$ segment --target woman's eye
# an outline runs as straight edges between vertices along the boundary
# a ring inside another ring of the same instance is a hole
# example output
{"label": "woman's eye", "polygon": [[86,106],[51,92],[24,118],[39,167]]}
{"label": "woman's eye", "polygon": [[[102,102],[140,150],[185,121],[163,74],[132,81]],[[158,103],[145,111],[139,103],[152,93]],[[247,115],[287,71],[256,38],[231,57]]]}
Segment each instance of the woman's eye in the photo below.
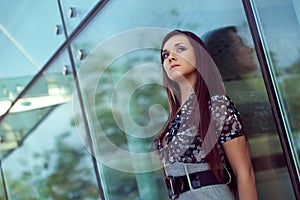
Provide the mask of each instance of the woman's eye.
{"label": "woman's eye", "polygon": [[187,49],[184,47],[178,47],[177,51],[180,52],[185,51]]}
{"label": "woman's eye", "polygon": [[169,57],[169,53],[163,53],[162,56],[163,59],[167,59],[165,58]]}

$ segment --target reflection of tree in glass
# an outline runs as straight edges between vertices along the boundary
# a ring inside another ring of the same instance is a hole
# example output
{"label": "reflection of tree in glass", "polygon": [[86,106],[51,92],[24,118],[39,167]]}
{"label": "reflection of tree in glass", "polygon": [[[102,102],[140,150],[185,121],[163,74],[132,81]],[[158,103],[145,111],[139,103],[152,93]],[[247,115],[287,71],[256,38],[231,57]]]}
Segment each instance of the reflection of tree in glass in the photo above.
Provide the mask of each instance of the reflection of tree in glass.
{"label": "reflection of tree in glass", "polygon": [[286,72],[290,74],[296,73],[300,74],[300,49],[298,49],[299,56],[297,60],[286,69]]}
{"label": "reflection of tree in glass", "polygon": [[299,56],[297,60],[285,69],[286,74],[285,75],[283,79],[282,86],[285,97],[284,102],[285,100],[285,109],[289,118],[291,128],[293,132],[293,139],[296,146],[296,150],[298,151],[298,156],[300,160],[300,113],[298,112],[300,109],[300,95],[299,84],[294,84],[300,82],[300,50],[298,50]]}
{"label": "reflection of tree in glass", "polygon": [[[70,133],[64,133],[56,138],[56,143],[55,148],[48,151],[40,152],[33,155],[35,160],[39,159],[39,163],[34,166],[32,171],[24,172],[22,174],[19,178],[8,181],[10,192],[14,199],[24,199],[24,195],[28,199],[99,199],[99,194],[97,184],[90,178],[95,176],[91,168],[87,167],[86,162],[91,162],[90,160],[86,161],[88,154],[84,151],[66,143],[66,141],[70,135]],[[36,192],[32,192],[34,187]]]}
{"label": "reflection of tree in glass", "polygon": [[[285,110],[291,129],[293,131],[294,139],[299,152],[300,150],[300,138],[299,134],[300,128],[300,113],[296,111],[300,110],[300,100],[299,102],[300,94],[299,85],[294,83],[299,83],[300,79],[300,48],[298,51],[299,55],[298,59],[289,66],[278,66],[275,52],[269,52],[270,60],[272,64],[272,69],[275,76],[277,80],[278,85],[278,89],[280,90]],[[297,154],[300,156],[300,153]],[[297,141],[299,141],[298,143],[297,145]]]}
{"label": "reflection of tree in glass", "polygon": [[[85,157],[87,154],[81,150],[77,149],[72,146],[67,144],[63,141],[71,134],[67,133],[57,138],[55,151],[57,152],[57,157],[55,158],[52,157],[55,161],[51,162],[51,157],[48,162],[54,163],[54,170],[46,179],[45,183],[47,187],[46,193],[54,199],[83,199],[85,198],[98,199],[99,194],[96,184],[92,182],[90,177],[94,177],[94,174],[92,173],[90,168],[86,167],[85,162]],[[92,162],[89,159],[88,162]]]}
{"label": "reflection of tree in glass", "polygon": [[[115,121],[116,120],[115,116],[121,116],[117,110],[112,114],[112,106],[120,106],[113,103],[111,98],[112,92],[116,89],[116,85],[123,75],[135,67],[146,63],[157,62],[155,59],[157,53],[150,50],[146,51],[141,50],[140,52],[132,52],[132,55],[125,55],[122,59],[122,57],[115,61],[103,74],[98,84],[95,100],[96,114],[99,125],[106,135],[114,144],[127,150],[128,150],[127,146],[126,135],[118,126]],[[158,84],[151,83],[143,85],[139,85],[139,79],[143,77],[134,77],[125,82],[129,87],[137,89],[130,96],[127,102],[121,102],[122,106],[129,106],[130,117],[132,117],[133,123],[143,127],[150,123],[149,113],[149,109],[152,105],[157,104],[161,105],[165,108],[167,108],[167,103],[163,87]],[[160,121],[156,124],[161,125],[164,123]],[[153,138],[148,138],[150,142]]]}
{"label": "reflection of tree in glass", "polygon": [[[128,151],[145,152],[150,152],[152,145],[153,137],[151,137],[152,132],[146,133],[141,133],[145,136],[150,135],[149,137],[141,138],[131,137],[129,133],[123,131],[115,121],[117,116],[122,123],[122,114],[116,109],[113,114],[111,106],[120,106],[112,103],[111,95],[119,81],[124,75],[135,67],[141,66],[146,63],[157,63],[156,58],[157,53],[150,50],[139,50],[125,55],[114,61],[105,71],[98,83],[95,99],[95,104],[97,120],[106,137],[113,143],[120,148]],[[140,174],[120,172],[105,166],[103,166],[104,175],[106,182],[109,192],[109,196],[115,199],[139,199],[140,195],[151,194],[150,199],[165,192],[158,192],[156,191],[164,189],[163,184],[156,174],[160,172],[152,172]],[[121,102],[120,105],[129,107],[129,114],[132,119],[133,123],[143,127],[150,123],[149,113],[149,109],[152,105],[157,104],[167,108],[167,101],[163,87],[157,84],[152,83],[143,85],[139,85],[139,79],[143,77],[134,77],[126,81],[127,87],[137,88],[126,102]],[[119,158],[117,154],[104,148],[101,153],[110,157],[123,165],[126,158]],[[100,146],[107,145],[100,142],[103,136],[97,135],[99,143]],[[158,121],[154,123],[161,126],[164,122]],[[146,185],[151,185],[151,190],[144,190],[149,187]],[[127,163],[132,161],[127,157]],[[96,67],[94,73],[98,73]],[[164,120],[160,116],[158,120]],[[129,125],[125,124],[123,128]]]}
{"label": "reflection of tree in glass", "polygon": [[0,199],[6,199],[5,194],[5,193],[4,189],[1,174],[0,176],[0,186],[1,184],[0,191]]}

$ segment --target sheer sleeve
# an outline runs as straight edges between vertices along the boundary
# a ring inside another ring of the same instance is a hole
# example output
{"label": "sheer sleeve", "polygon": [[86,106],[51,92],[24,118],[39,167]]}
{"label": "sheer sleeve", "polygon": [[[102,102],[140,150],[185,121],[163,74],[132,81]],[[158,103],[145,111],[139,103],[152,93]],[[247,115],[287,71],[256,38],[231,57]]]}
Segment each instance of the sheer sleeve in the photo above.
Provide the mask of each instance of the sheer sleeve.
{"label": "sheer sleeve", "polygon": [[209,107],[211,114],[211,118],[213,121],[216,127],[216,133],[219,138],[218,141],[221,143],[223,143],[244,135],[244,129],[240,118],[240,114],[234,104],[228,96],[223,96],[225,95],[219,96],[217,95],[212,97],[210,102],[209,103]]}

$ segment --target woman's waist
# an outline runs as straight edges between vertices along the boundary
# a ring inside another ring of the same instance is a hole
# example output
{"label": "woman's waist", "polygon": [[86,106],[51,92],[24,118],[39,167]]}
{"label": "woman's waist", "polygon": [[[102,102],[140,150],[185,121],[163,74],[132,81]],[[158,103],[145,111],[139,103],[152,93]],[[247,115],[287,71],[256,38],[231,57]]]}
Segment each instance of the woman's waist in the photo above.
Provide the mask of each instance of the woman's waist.
{"label": "woman's waist", "polygon": [[165,164],[164,166],[164,170],[166,174],[166,176],[181,176],[192,173],[197,172],[206,171],[211,169],[208,163],[190,163],[178,162],[179,161],[169,164]]}

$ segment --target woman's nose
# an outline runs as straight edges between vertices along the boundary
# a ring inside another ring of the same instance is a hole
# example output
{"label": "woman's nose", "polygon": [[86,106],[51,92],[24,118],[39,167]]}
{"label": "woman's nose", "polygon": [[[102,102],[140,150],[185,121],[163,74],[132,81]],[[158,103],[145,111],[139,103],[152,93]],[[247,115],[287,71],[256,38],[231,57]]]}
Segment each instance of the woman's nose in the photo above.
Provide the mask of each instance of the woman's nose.
{"label": "woman's nose", "polygon": [[170,51],[169,60],[170,62],[174,60],[176,60],[176,56],[175,53],[171,52]]}

